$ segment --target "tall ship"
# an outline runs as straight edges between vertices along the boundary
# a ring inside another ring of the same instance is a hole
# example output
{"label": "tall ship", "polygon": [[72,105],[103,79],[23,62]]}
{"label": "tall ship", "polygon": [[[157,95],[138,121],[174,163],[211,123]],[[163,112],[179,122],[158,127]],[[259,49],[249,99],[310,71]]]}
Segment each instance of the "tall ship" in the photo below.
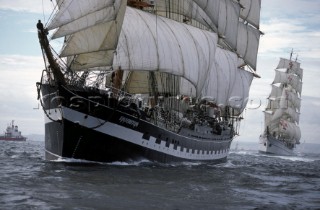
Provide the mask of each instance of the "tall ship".
{"label": "tall ship", "polygon": [[[153,1],[131,0],[58,0],[51,19],[44,26],[39,19],[37,26],[39,40],[45,63],[40,82],[37,83],[38,97],[45,114],[45,159],[70,158],[104,162],[125,161],[144,159],[163,163],[185,161],[209,161],[219,163],[226,161],[233,138],[237,135],[242,112],[246,106],[251,82],[256,73],[257,54],[261,32],[259,28],[261,1],[257,0],[157,0]],[[63,45],[59,54],[50,46],[56,40],[60,40]]]}
{"label": "tall ship", "polygon": [[299,126],[299,121],[301,102],[302,81],[303,75],[303,70],[300,66],[300,64],[297,60],[292,59],[292,51],[289,59],[281,58],[275,72],[275,77],[272,85],[272,89],[269,97],[268,98],[268,104],[264,112],[265,118],[265,128],[263,133],[260,138],[259,152],[277,155],[285,155],[290,156],[295,155],[294,149],[298,143],[300,145],[301,132]]}
{"label": "tall ship", "polygon": [[23,136],[22,137],[21,130],[20,132],[17,125],[14,125],[14,121],[12,120],[11,124],[8,125],[3,135],[0,135],[0,140],[9,141],[26,141],[27,138]]}

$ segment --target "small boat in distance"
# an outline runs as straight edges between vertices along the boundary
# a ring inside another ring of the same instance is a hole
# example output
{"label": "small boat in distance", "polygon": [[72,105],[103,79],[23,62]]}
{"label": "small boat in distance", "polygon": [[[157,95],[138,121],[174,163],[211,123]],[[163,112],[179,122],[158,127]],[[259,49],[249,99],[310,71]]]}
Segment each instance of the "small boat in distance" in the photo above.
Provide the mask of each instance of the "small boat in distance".
{"label": "small boat in distance", "polygon": [[4,133],[5,134],[0,136],[0,140],[9,141],[26,141],[27,138],[21,135],[21,131],[18,130],[18,126],[16,125],[14,125],[14,121],[12,120],[11,124],[7,126],[7,128]]}

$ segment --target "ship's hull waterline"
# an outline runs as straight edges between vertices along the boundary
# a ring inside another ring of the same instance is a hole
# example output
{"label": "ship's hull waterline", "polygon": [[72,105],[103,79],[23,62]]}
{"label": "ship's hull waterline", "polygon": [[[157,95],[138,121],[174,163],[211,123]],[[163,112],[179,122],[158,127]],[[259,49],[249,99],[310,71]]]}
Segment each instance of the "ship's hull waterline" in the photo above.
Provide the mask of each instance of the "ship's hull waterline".
{"label": "ship's hull waterline", "polygon": [[270,136],[260,136],[259,152],[261,153],[268,154],[284,156],[294,156],[295,154],[294,149],[287,146],[286,143],[273,137],[269,135]]}
{"label": "ship's hull waterline", "polygon": [[[52,160],[62,158],[70,158],[101,162],[132,161],[144,159],[165,163],[170,162],[193,161],[208,161],[214,163],[221,163],[226,161],[232,139],[232,135],[215,135],[212,139],[194,138],[192,135],[186,136],[178,134],[157,126],[143,119],[143,117],[132,114],[132,110],[124,108],[119,108],[114,100],[106,98],[97,90],[74,90],[62,86],[58,87],[43,84],[41,85],[42,99],[42,103],[45,113],[45,140],[46,160]],[[89,100],[89,95],[95,95]]]}
{"label": "ship's hull waterline", "polygon": [[26,141],[26,137],[19,137],[21,138],[17,137],[11,138],[10,137],[0,136],[0,142],[1,140],[4,141],[20,141],[18,142],[22,141]]}

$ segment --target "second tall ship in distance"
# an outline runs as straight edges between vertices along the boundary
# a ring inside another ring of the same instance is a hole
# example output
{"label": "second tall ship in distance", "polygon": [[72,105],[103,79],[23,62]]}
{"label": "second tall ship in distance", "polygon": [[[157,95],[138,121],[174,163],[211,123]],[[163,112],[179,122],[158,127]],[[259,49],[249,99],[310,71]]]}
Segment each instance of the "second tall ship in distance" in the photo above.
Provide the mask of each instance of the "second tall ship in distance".
{"label": "second tall ship in distance", "polygon": [[[210,161],[214,163],[225,162],[233,139],[237,135],[242,112],[246,106],[251,82],[255,74],[260,34],[259,28],[261,0],[214,0],[210,1],[194,0],[144,0],[95,0],[89,1],[57,0],[53,17],[44,27],[40,20],[37,26],[39,39],[44,57],[46,67],[37,85],[39,98],[45,114],[45,153],[47,159],[70,158],[107,162],[145,159],[162,162],[183,161]],[[59,54],[55,54],[49,42],[59,38],[63,38],[63,46]]]}
{"label": "second tall ship in distance", "polygon": [[268,98],[268,104],[264,112],[265,118],[265,128],[263,133],[260,138],[259,152],[277,155],[291,156],[295,154],[294,148],[300,143],[301,133],[299,125],[299,121],[301,102],[302,81],[303,75],[303,70],[300,66],[300,64],[297,59],[293,60],[291,52],[290,59],[281,58],[275,72],[275,77],[272,85],[272,89],[269,97]]}

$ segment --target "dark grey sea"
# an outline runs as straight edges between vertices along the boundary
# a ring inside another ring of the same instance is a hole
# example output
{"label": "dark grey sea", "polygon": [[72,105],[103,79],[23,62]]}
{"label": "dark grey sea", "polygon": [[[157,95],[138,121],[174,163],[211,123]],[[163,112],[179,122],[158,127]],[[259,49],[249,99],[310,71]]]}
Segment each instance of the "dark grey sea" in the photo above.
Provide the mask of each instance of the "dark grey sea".
{"label": "dark grey sea", "polygon": [[0,141],[0,209],[4,210],[9,209],[19,210],[32,209],[58,209],[90,210],[95,209],[164,209],[173,210],[208,209],[320,209],[320,144],[305,145],[304,150],[295,157],[268,156],[257,153],[258,143],[239,143],[239,149],[230,153],[227,163],[218,165],[198,163],[164,164],[154,163],[146,161],[108,164],[69,160],[51,162],[44,160],[44,143],[39,141],[11,142]]}

